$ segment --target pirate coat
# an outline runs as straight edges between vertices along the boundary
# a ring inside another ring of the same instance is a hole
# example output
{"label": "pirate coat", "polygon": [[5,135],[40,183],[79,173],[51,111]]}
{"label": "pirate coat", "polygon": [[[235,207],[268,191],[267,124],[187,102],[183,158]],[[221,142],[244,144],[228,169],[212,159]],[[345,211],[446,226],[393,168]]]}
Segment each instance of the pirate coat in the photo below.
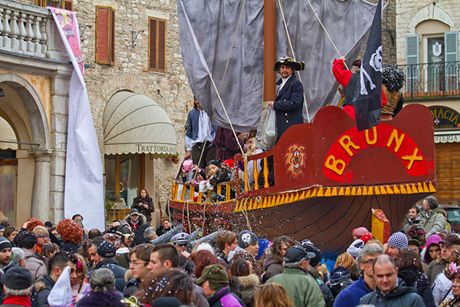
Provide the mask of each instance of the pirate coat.
{"label": "pirate coat", "polygon": [[[277,95],[275,102],[273,107],[276,113],[276,119],[278,140],[286,130],[292,125],[304,123],[302,114],[304,98],[303,97],[303,87],[300,81],[296,79],[294,73],[286,82]],[[280,85],[283,79],[279,79],[276,84]]]}

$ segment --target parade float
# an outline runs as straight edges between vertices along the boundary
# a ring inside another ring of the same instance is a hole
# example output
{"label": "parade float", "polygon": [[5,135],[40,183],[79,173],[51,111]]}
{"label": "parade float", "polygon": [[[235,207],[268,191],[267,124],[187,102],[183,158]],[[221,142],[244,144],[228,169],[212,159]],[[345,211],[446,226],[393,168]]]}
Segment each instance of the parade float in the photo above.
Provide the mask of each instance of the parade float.
{"label": "parade float", "polygon": [[[373,209],[381,209],[377,214],[383,219],[382,211],[390,223],[391,231],[398,231],[408,209],[422,198],[436,191],[434,144],[434,126],[432,114],[426,107],[419,105],[408,105],[394,118],[387,118],[371,129],[357,131],[356,122],[337,106],[328,106],[337,87],[330,75],[331,54],[326,60],[320,55],[314,60],[318,68],[328,65],[323,83],[329,83],[321,97],[323,101],[314,113],[307,116],[307,123],[291,126],[281,137],[273,148],[259,154],[248,156],[239,154],[235,158],[235,169],[240,168],[233,180],[218,185],[216,189],[220,201],[212,201],[211,193],[189,193],[196,190],[192,183],[173,182],[168,206],[173,219],[190,232],[201,228],[205,234],[221,229],[241,230],[249,228],[259,235],[271,239],[284,234],[298,240],[309,239],[324,252],[336,254],[345,250],[352,241],[352,229],[361,226],[371,229]],[[192,30],[192,37],[205,71],[210,78],[207,82],[208,90],[218,93],[216,100],[205,95],[197,96],[206,103],[206,98],[215,102],[207,112],[213,116],[222,107],[229,122],[238,122],[238,118],[229,118],[219,92],[225,92],[225,86],[216,87],[211,70],[199,45],[200,39]],[[273,68],[273,62],[266,59],[276,59],[276,44],[265,37],[263,55],[265,60],[263,100],[274,100],[274,75],[266,74]],[[189,69],[197,63],[184,59],[191,86],[199,93],[201,82],[205,73],[190,75]],[[306,102],[312,101],[317,92],[308,90],[321,90],[317,79],[303,78],[308,81]],[[266,17],[273,6],[274,1],[265,0],[263,9]],[[179,1],[179,14],[194,10],[184,5],[185,1]],[[345,52],[352,58],[357,40]],[[316,2],[316,8],[326,11],[326,2]],[[185,18],[190,29],[193,22],[186,13]],[[182,48],[187,51],[193,50],[186,43]],[[269,172],[273,174],[274,182],[269,182]],[[318,14],[323,16],[323,23],[327,24],[326,14]],[[349,1],[360,6],[361,1]],[[278,11],[282,4],[278,1]],[[294,5],[288,1],[284,5]],[[263,25],[267,35],[267,25]],[[193,79],[198,74],[201,79]],[[248,167],[257,163],[258,167]],[[296,8],[289,10],[295,13]],[[221,104],[216,103],[217,97]],[[195,20],[201,20],[199,15]]]}

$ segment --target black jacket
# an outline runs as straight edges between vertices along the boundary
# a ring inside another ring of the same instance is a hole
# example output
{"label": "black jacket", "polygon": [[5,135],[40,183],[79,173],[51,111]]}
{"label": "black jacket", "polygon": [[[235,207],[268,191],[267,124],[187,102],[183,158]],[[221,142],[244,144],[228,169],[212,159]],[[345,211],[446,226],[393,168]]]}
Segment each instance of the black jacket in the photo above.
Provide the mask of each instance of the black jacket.
{"label": "black jacket", "polygon": [[[303,123],[303,114],[302,116],[304,98],[303,97],[303,87],[300,81],[299,82],[296,78],[294,73],[286,82],[278,94],[274,103],[274,109],[276,113],[277,135],[278,140],[284,132],[292,125]],[[277,85],[281,85],[282,79],[277,81]]]}
{"label": "black jacket", "polygon": [[95,270],[101,268],[106,268],[110,270],[114,274],[115,278],[115,282],[116,290],[122,292],[125,286],[125,281],[124,277],[126,270],[117,263],[115,259],[111,258],[107,258],[105,259],[104,259],[95,266]]}
{"label": "black jacket", "polygon": [[401,269],[398,273],[398,277],[400,277],[405,283],[407,285],[415,287],[417,292],[422,298],[426,306],[427,307],[433,307],[435,306],[431,288],[431,286],[426,275],[422,272],[418,270],[415,266],[405,268]]}
{"label": "black jacket", "polygon": [[359,304],[366,304],[373,305],[376,307],[419,307],[424,306],[423,299],[416,293],[415,288],[406,286],[402,281],[400,285],[396,286],[391,292],[385,295],[378,289],[362,297]]}
{"label": "black jacket", "polygon": [[35,283],[35,290],[32,296],[32,307],[45,307],[49,306],[47,299],[51,290],[54,286],[55,282],[49,275],[46,275]]}
{"label": "black jacket", "polygon": [[[151,214],[153,211],[154,213],[154,208],[153,201],[151,197],[143,198],[138,197],[134,198],[133,203],[131,208],[136,209],[142,214],[146,217],[148,223],[149,225],[152,219]],[[144,204],[148,206],[148,208],[144,208]]]}

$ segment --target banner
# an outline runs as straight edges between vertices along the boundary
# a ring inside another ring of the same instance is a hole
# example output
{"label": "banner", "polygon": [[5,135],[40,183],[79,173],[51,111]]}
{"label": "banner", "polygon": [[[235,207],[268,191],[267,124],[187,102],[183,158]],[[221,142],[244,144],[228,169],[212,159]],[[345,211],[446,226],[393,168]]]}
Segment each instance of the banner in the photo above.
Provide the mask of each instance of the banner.
{"label": "banner", "polygon": [[355,90],[360,92],[354,97],[359,97],[354,102],[354,106],[357,126],[359,131],[375,127],[380,121],[381,105],[382,91],[381,93],[382,81],[382,50],[381,27],[382,0],[379,0],[372,24],[365,53],[362,62],[360,72],[360,85]]}
{"label": "banner", "polygon": [[76,213],[83,215],[86,229],[97,228],[101,230],[105,229],[102,163],[94,125],[85,83],[83,78],[84,70],[83,56],[80,47],[79,29],[75,13],[70,11],[49,7],[74,69],[71,78],[69,92],[68,123],[67,138],[64,207],[64,216],[69,219]]}

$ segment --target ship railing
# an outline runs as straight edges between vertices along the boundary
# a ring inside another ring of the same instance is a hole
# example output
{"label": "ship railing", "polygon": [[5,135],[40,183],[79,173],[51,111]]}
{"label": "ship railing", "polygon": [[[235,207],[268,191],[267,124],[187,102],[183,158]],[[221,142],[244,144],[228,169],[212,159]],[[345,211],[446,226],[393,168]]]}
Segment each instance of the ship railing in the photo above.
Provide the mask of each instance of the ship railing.
{"label": "ship railing", "polygon": [[241,155],[237,155],[235,158],[238,162],[243,164],[243,175],[242,192],[248,192],[266,189],[270,187],[269,178],[270,169],[269,168],[269,159],[274,156],[269,151],[258,154],[249,156],[247,156],[245,160]]}
{"label": "ship railing", "polygon": [[[182,183],[177,181],[173,181],[172,186],[171,196],[171,200],[175,201],[184,202],[209,203],[217,203],[212,200],[212,195],[213,191],[209,190],[205,192],[199,191],[198,192],[194,189],[199,185],[195,183]],[[216,195],[221,196],[217,202],[229,201],[232,199],[231,192],[232,186],[234,186],[234,182],[230,181],[217,184]]]}

